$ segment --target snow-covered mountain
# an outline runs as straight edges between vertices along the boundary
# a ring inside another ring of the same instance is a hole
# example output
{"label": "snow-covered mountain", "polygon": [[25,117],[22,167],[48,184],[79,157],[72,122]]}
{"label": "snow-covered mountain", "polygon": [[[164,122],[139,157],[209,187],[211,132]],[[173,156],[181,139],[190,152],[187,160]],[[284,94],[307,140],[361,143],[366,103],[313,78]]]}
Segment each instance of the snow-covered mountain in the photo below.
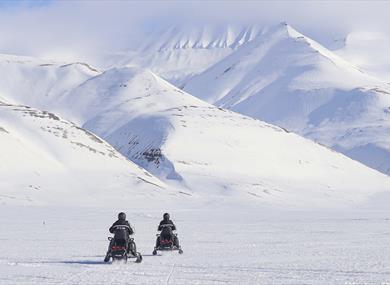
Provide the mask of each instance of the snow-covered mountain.
{"label": "snow-covered mountain", "polygon": [[53,105],[61,94],[68,92],[86,80],[98,74],[97,70],[85,63],[62,63],[46,61],[31,57],[17,56],[0,54],[0,97],[10,103],[21,103],[25,105],[38,107],[40,109],[53,111]]}
{"label": "snow-covered mountain", "polygon": [[[98,72],[84,64],[62,65],[54,63],[50,65],[35,64],[9,60],[2,72],[15,80],[14,84],[2,89],[1,96],[21,104],[31,104],[34,108],[53,110],[62,117],[104,139],[123,155],[167,183],[175,189],[188,190],[208,198],[213,197],[217,200],[233,197],[247,198],[264,202],[301,205],[307,203],[326,206],[338,203],[350,203],[359,202],[378,192],[390,189],[388,177],[382,175],[333,151],[274,126],[213,106],[182,91],[148,70],[128,67],[110,69],[103,72]],[[73,84],[66,84],[52,76],[67,67],[71,67],[66,73]],[[29,81],[15,75],[26,69],[31,74],[44,70],[41,77],[31,77]],[[47,92],[47,88],[35,90],[36,86],[50,86],[55,93]],[[0,81],[0,87],[6,83]]]}
{"label": "snow-covered mountain", "polygon": [[351,62],[363,70],[387,82],[390,82],[390,57],[389,53],[390,45],[390,38],[385,34],[380,32],[360,31],[356,31],[348,34],[343,41],[341,46],[334,52]]}
{"label": "snow-covered mountain", "polygon": [[178,86],[182,85],[189,77],[199,73],[218,61],[225,57],[242,45],[250,41],[262,32],[258,26],[244,26],[234,25],[224,26],[210,25],[201,27],[189,26],[174,26],[163,30],[159,30],[150,34],[135,52],[128,52],[112,56],[112,59],[105,65],[113,65],[117,66],[132,65],[150,69],[172,83]]}
{"label": "snow-covered mountain", "polygon": [[227,197],[244,197],[266,202],[301,205],[308,203],[319,205],[330,205],[337,202],[348,203],[359,202],[376,192],[390,189],[390,179],[336,152],[274,126],[208,104],[184,92],[147,70],[127,67],[108,70],[102,74],[90,79],[67,95],[66,100],[61,103],[69,116],[86,128],[102,137],[124,155],[171,185],[181,186],[205,196],[223,200]]}
{"label": "snow-covered mountain", "polygon": [[157,199],[166,198],[174,192],[166,189],[165,184],[158,179],[125,158],[107,143],[93,134],[66,121],[51,113],[20,105],[13,105],[0,102],[0,204],[52,204],[106,205],[110,203],[123,204],[146,198]]}
{"label": "snow-covered mountain", "polygon": [[285,23],[270,28],[265,33],[241,47],[236,51],[191,80],[184,86],[186,91],[217,106],[225,108],[281,126],[329,146],[382,172],[390,174],[390,95],[390,85],[363,72],[316,42],[301,34]]}

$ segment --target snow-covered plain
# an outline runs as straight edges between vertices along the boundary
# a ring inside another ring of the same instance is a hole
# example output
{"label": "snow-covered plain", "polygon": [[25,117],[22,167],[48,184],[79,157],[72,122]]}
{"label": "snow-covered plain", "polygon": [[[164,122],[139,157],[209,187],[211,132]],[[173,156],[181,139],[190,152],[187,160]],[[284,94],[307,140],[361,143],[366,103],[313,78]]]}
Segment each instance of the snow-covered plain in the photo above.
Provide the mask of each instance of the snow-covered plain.
{"label": "snow-covered plain", "polygon": [[[336,210],[325,212],[305,210],[281,210],[243,205],[212,205],[206,209],[199,205],[184,209],[178,205],[167,204],[154,207],[127,206],[123,208],[7,207],[0,207],[0,284],[10,285],[94,284],[98,285],[119,284],[386,284],[390,281],[390,254],[388,242],[390,234],[390,212],[351,210],[346,211]],[[129,220],[136,230],[135,241],[144,258],[141,264],[133,263],[131,259],[127,264],[106,264],[102,262],[107,246],[108,228],[114,220],[118,210],[127,210]],[[184,254],[165,252],[156,256],[151,255],[155,240],[155,230],[163,212],[171,209],[171,214],[178,227],[178,231]]]}

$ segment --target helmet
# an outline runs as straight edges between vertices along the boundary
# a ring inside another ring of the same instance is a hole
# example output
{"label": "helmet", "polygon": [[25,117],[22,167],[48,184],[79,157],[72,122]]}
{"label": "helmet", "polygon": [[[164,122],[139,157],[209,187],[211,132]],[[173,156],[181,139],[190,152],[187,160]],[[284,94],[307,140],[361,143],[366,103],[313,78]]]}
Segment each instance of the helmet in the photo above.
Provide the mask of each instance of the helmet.
{"label": "helmet", "polygon": [[118,215],[118,220],[126,220],[126,214],[124,212],[120,212]]}
{"label": "helmet", "polygon": [[170,217],[169,213],[164,213],[163,218],[165,220],[169,220],[170,218]]}

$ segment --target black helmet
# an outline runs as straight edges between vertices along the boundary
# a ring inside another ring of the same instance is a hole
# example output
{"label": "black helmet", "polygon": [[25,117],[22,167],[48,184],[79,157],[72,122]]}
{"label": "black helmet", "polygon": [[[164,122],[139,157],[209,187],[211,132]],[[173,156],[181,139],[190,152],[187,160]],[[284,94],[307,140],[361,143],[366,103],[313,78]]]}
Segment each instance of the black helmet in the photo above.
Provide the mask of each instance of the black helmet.
{"label": "black helmet", "polygon": [[120,212],[118,215],[118,220],[126,220],[126,214],[124,212]]}
{"label": "black helmet", "polygon": [[165,220],[169,220],[170,218],[170,217],[169,213],[164,213],[163,218]]}

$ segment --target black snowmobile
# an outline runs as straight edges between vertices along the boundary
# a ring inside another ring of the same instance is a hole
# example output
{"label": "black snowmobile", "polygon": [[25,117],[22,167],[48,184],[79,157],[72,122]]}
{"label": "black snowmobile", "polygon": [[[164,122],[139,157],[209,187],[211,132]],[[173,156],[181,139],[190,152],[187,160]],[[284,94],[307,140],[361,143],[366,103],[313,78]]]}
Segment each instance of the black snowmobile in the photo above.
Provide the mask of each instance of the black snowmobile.
{"label": "black snowmobile", "polygon": [[110,248],[105,257],[104,262],[109,262],[111,257],[113,261],[122,260],[126,263],[128,258],[136,258],[135,262],[138,263],[142,262],[142,255],[136,251],[136,245],[133,238],[130,237],[126,228],[128,226],[119,225],[115,227],[114,237],[107,237],[110,242]]}
{"label": "black snowmobile", "polygon": [[183,249],[182,251],[181,246],[178,245],[178,241],[177,234],[172,231],[172,225],[168,224],[159,226],[162,228],[162,229],[160,234],[156,234],[157,238],[156,246],[155,247],[153,251],[153,255],[157,255],[157,251],[173,251],[178,250],[178,254],[183,254]]}

